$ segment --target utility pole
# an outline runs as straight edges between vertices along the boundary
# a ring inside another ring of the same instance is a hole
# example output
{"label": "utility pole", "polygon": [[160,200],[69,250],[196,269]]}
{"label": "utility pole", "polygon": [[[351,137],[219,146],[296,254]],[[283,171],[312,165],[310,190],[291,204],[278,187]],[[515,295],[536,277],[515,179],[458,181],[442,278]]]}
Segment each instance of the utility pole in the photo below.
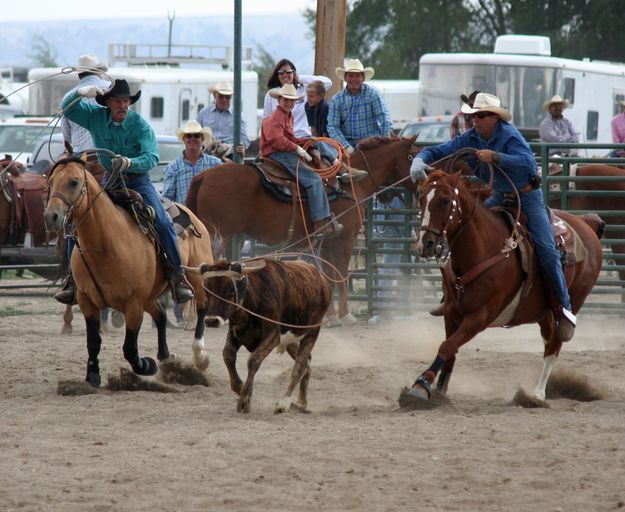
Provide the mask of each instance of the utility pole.
{"label": "utility pole", "polygon": [[175,19],[175,10],[169,11],[168,12],[169,27],[168,42],[168,57],[171,57],[172,35],[173,31],[173,23]]}
{"label": "utility pole", "polygon": [[343,67],[345,55],[346,13],[346,0],[317,0],[316,27],[315,54],[315,74],[329,77],[333,82],[333,86],[327,93],[328,99],[341,90],[344,85],[338,79],[335,72],[337,67]]}

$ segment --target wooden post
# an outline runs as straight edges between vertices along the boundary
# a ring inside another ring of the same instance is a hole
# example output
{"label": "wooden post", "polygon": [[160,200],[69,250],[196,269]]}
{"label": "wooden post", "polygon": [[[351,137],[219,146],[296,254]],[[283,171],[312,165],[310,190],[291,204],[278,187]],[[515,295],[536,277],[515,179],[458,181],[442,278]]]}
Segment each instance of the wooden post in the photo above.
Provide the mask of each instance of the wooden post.
{"label": "wooden post", "polygon": [[315,56],[315,74],[328,76],[333,82],[332,88],[327,92],[326,99],[330,98],[342,89],[343,85],[339,80],[335,72],[336,67],[343,67],[344,63],[345,49],[346,15],[346,0],[317,0]]}

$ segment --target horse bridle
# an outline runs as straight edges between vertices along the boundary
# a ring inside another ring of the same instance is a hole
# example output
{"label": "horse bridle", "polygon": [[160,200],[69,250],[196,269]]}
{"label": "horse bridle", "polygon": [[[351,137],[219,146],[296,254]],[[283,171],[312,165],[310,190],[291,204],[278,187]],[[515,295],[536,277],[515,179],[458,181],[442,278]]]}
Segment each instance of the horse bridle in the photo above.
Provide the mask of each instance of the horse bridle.
{"label": "horse bridle", "polygon": [[[86,168],[83,164],[83,184],[78,197],[74,202],[71,202],[65,195],[60,192],[56,191],[51,194],[48,194],[48,201],[53,198],[59,198],[68,208],[67,212],[66,212],[64,217],[63,224],[66,225],[71,218],[75,209],[80,206],[84,198],[88,192],[88,187],[86,175]],[[52,178],[56,166],[52,170],[50,174],[50,178]]]}

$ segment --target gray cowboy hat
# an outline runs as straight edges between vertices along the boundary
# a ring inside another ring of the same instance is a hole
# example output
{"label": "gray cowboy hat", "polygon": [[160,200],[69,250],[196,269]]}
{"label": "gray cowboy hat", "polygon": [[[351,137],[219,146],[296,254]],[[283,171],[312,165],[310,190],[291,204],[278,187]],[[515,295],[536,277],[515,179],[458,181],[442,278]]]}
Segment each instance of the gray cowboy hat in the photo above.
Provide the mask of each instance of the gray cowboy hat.
{"label": "gray cowboy hat", "polygon": [[141,96],[141,89],[134,95],[130,94],[130,89],[128,83],[125,79],[116,79],[112,88],[105,93],[97,95],[95,99],[97,103],[103,106],[107,106],[106,102],[109,98],[126,97],[130,99],[130,105],[134,104]]}

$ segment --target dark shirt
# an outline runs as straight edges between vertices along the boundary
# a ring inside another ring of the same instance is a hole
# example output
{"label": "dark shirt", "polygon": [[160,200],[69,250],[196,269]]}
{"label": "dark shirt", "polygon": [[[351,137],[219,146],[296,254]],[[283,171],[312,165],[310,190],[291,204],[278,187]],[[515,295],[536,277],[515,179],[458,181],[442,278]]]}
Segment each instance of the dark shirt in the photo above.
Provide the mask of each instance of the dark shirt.
{"label": "dark shirt", "polygon": [[305,109],[308,122],[313,136],[318,137],[329,137],[327,127],[327,120],[329,109],[329,105],[324,98],[319,103],[319,104],[313,107],[307,102],[305,104]]}

